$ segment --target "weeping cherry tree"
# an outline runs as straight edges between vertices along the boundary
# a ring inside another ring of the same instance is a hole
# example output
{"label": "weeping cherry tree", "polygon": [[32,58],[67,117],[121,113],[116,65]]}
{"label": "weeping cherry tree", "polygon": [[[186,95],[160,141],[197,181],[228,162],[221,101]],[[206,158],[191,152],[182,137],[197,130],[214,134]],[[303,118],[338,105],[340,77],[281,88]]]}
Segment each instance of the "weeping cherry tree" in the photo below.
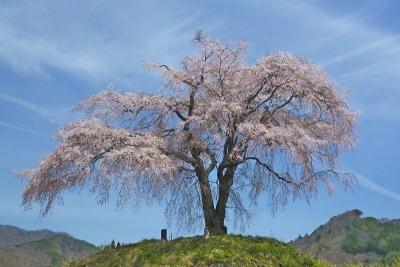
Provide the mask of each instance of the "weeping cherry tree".
{"label": "weeping cherry tree", "polygon": [[59,143],[55,150],[44,158],[34,169],[20,170],[19,175],[28,181],[23,196],[23,205],[28,207],[35,202],[40,203],[42,215],[46,215],[54,204],[62,200],[62,192],[76,189],[87,189],[96,194],[99,204],[107,203],[115,195],[117,207],[121,207],[128,203],[138,206],[158,201],[166,205],[165,213],[169,221],[191,229],[203,226],[213,235],[226,234],[225,222],[228,218],[235,223],[250,222],[251,210],[260,200],[273,210],[286,204],[290,200],[302,199],[309,200],[324,186],[330,193],[336,180],[348,186],[354,178],[351,174],[341,172],[338,163],[341,153],[352,148],[355,141],[355,125],[358,115],[346,106],[345,95],[322,69],[303,58],[282,52],[267,54],[250,67],[245,61],[246,43],[233,43],[223,44],[211,38],[199,35],[193,40],[200,50],[197,55],[184,58],[179,68],[158,64],[146,64],[146,68],[160,73],[164,80],[165,87],[157,94],[118,91],[113,87],[89,97],[74,108],[80,115],[79,119],[59,129],[56,135]]}

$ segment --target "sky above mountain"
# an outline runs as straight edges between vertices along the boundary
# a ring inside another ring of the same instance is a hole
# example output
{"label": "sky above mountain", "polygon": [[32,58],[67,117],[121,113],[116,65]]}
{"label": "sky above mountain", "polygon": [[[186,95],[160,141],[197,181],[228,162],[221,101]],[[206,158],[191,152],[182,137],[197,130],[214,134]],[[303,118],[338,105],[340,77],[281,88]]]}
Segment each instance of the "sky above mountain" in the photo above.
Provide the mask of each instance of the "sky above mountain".
{"label": "sky above mountain", "polygon": [[[191,41],[196,31],[200,29],[206,34],[224,42],[244,40],[249,43],[247,58],[249,64],[255,63],[258,58],[268,52],[287,51],[306,58],[323,67],[348,94],[349,106],[360,113],[358,128],[358,143],[355,149],[343,156],[342,169],[354,172],[358,176],[359,185],[347,192],[340,185],[331,197],[322,189],[318,197],[307,203],[299,201],[293,202],[272,216],[266,199],[255,208],[253,223],[245,230],[246,234],[271,235],[282,240],[289,240],[312,230],[333,216],[346,210],[357,208],[372,216],[394,218],[400,215],[400,183],[398,179],[400,168],[398,163],[400,127],[400,17],[400,2],[394,0],[340,1],[293,0],[289,1],[234,0],[230,1],[117,1],[16,1],[0,0],[0,224],[10,224],[29,229],[47,228],[68,232],[77,237],[99,244],[108,242],[114,238],[123,242],[132,242],[145,238],[158,237],[160,229],[166,227],[162,206],[157,204],[136,210],[129,207],[117,211],[112,202],[105,206],[97,206],[95,197],[86,191],[66,193],[63,206],[56,206],[47,217],[41,218],[37,206],[25,211],[20,207],[22,191],[26,183],[15,178],[14,170],[34,166],[57,145],[53,135],[58,128],[78,116],[69,111],[79,101],[104,89],[111,83],[123,91],[158,92],[162,86],[158,75],[142,70],[143,62],[148,61],[178,66],[183,57],[197,52]],[[241,229],[233,229],[228,221],[229,230],[240,234]],[[178,233],[174,227],[169,227],[174,236]]]}

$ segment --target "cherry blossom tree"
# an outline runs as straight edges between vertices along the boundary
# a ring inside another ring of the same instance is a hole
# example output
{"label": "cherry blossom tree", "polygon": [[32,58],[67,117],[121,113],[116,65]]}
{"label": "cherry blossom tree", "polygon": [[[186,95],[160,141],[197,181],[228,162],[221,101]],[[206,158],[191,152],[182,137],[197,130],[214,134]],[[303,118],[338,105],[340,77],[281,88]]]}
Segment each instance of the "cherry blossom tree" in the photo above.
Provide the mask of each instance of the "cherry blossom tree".
{"label": "cherry blossom tree", "polygon": [[23,205],[28,206],[37,201],[42,207],[41,212],[44,216],[56,202],[61,201],[62,191],[85,188],[96,194],[100,204],[108,202],[111,192],[116,192],[117,206],[121,207],[129,202],[136,206],[154,201],[166,203],[166,218],[190,229],[204,225],[212,235],[226,234],[225,220],[227,215],[235,222],[248,222],[251,217],[251,208],[261,199],[274,210],[292,199],[310,199],[324,185],[330,193],[335,180],[349,185],[355,179],[351,174],[340,172],[338,162],[341,153],[352,148],[355,142],[355,125],[358,115],[346,106],[345,95],[321,68],[302,58],[283,52],[268,54],[262,57],[253,65],[247,65],[244,57],[246,46],[244,42],[223,44],[213,39],[199,35],[193,40],[199,49],[198,55],[185,57],[180,68],[157,64],[146,64],[146,68],[159,72],[165,81],[165,88],[158,94],[120,92],[113,87],[88,98],[76,106],[75,110],[82,115],[80,119],[61,128],[56,135],[60,145],[33,169],[21,170],[19,175],[29,181],[23,194]]}

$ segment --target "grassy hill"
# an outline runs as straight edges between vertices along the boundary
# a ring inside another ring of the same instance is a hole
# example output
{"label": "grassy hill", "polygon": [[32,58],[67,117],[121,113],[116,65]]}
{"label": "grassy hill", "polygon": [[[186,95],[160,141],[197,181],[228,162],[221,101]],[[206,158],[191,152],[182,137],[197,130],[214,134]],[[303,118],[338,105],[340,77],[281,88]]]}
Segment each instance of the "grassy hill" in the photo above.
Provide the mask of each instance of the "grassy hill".
{"label": "grassy hill", "polygon": [[286,244],[270,238],[236,236],[230,235],[221,237],[212,237],[208,239],[201,237],[182,238],[170,241],[165,241],[149,240],[115,249],[107,248],[82,260],[69,263],[65,265],[69,267],[88,266],[104,267],[113,266],[119,267],[128,266],[215,266],[283,266],[287,267],[310,266],[330,266],[327,264],[300,253],[292,247]]}
{"label": "grassy hill", "polygon": [[[76,239],[69,235],[64,233],[56,233],[48,230],[28,231],[14,227],[9,226],[5,227],[2,227],[3,230],[0,236],[0,240],[2,240],[3,247],[0,248],[0,266],[15,267],[24,267],[28,266],[33,267],[61,266],[65,260],[74,258],[75,259],[79,259],[87,256],[97,251],[97,248],[93,245],[84,241]],[[5,231],[8,229],[12,231],[9,232]]]}
{"label": "grassy hill", "polygon": [[324,259],[337,264],[342,264],[347,262],[368,264],[387,263],[391,264],[396,258],[400,256],[400,220],[380,220],[370,217],[363,218],[360,210],[352,210],[332,218],[324,225],[322,225],[311,234],[297,239],[290,243],[302,251],[312,256]]}

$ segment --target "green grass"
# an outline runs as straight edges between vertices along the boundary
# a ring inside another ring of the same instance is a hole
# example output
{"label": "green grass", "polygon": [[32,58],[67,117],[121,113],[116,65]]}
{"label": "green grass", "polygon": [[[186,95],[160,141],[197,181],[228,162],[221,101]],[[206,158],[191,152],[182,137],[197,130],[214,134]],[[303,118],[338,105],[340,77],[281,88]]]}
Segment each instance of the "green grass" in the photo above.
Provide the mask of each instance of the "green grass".
{"label": "green grass", "polygon": [[331,266],[326,263],[314,259],[299,252],[295,248],[271,238],[235,236],[231,235],[227,236],[212,237],[208,239],[201,237],[182,238],[167,242],[152,240],[147,240],[134,244],[125,246],[118,249],[107,248],[83,260],[68,263],[64,266],[72,267],[83,266],[94,266],[98,267],[107,266],[123,267],[124,266],[209,266],[215,264],[227,264],[224,266],[283,266],[287,267],[310,266],[318,266],[316,267]]}

